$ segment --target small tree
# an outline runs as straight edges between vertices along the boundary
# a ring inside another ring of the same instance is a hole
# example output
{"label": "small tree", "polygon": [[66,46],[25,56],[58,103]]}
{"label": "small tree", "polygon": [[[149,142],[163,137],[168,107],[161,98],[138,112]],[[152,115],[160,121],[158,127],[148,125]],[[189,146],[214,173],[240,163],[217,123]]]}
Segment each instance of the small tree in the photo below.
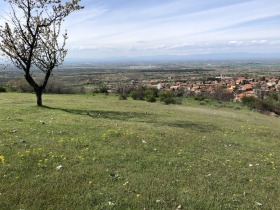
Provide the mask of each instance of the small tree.
{"label": "small tree", "polygon": [[[62,43],[59,45],[60,32],[61,24],[65,17],[69,15],[73,11],[82,9],[83,7],[79,5],[80,0],[73,0],[64,4],[63,4],[61,0],[4,0],[9,3],[11,9],[9,15],[9,19],[4,26],[0,26],[0,49],[7,58],[18,68],[24,71],[24,76],[26,80],[33,88],[36,94],[38,106],[42,106],[42,94],[47,84],[53,70],[56,67],[62,63],[67,53],[65,46],[65,42],[67,38],[67,33],[62,34]],[[36,82],[29,71],[33,67],[40,69],[44,74],[44,78],[42,82]]]}

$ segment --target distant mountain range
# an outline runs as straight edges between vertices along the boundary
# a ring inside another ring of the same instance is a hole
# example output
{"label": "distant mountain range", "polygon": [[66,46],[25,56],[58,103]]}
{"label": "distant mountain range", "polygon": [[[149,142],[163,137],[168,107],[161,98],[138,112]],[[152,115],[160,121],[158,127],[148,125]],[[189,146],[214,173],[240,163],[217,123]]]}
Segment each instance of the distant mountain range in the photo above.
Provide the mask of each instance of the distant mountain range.
{"label": "distant mountain range", "polygon": [[75,63],[86,62],[90,63],[99,62],[121,63],[132,62],[170,62],[197,61],[205,61],[209,60],[210,61],[233,60],[280,60],[280,53],[266,53],[268,54],[262,53],[214,53],[212,54],[203,54],[181,55],[166,55],[146,56],[128,57],[122,56],[118,57],[96,58],[68,58],[64,61],[67,63]]}

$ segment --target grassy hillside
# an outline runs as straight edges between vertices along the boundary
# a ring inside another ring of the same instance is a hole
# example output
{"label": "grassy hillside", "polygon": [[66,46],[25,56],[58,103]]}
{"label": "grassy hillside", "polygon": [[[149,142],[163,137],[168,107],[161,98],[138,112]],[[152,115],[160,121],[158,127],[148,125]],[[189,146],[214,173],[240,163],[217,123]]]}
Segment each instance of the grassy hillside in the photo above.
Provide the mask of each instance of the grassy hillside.
{"label": "grassy hillside", "polygon": [[67,95],[45,95],[42,102],[49,107],[40,108],[35,106],[35,96],[31,94],[0,93],[0,203],[1,209],[115,209],[275,209],[280,207],[280,141],[280,119],[249,111],[198,105],[195,101],[184,101],[182,105],[168,105],[129,100],[121,101],[115,96]]}

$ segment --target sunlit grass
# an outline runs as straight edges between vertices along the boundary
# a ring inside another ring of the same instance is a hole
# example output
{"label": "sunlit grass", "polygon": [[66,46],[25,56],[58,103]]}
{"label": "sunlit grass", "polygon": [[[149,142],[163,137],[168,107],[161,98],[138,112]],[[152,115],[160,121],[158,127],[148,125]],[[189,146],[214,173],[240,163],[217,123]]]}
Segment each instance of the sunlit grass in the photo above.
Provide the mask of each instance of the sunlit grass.
{"label": "sunlit grass", "polygon": [[43,101],[47,107],[40,108],[35,106],[35,96],[31,94],[0,94],[0,209],[172,209],[180,208],[185,209],[276,209],[280,206],[279,177],[280,157],[279,159],[280,120],[276,118],[245,110],[236,110],[227,106],[223,108],[214,104],[202,105],[192,100],[185,100],[182,105],[168,105],[129,100],[121,102],[116,96],[66,95],[45,95]]}

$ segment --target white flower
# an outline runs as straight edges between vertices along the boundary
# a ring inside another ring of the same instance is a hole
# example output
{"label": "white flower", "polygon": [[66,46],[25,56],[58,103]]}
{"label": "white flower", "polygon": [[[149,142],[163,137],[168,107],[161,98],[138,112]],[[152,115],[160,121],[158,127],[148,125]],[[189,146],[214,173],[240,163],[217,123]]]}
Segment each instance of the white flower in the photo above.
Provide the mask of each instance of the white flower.
{"label": "white flower", "polygon": [[254,203],[258,206],[262,206],[264,204],[258,203],[260,202],[256,202]]}
{"label": "white flower", "polygon": [[114,204],[114,203],[110,201],[107,203],[111,206],[115,205]]}
{"label": "white flower", "polygon": [[60,165],[55,168],[58,170],[59,170],[63,168],[63,167],[64,166]]}

